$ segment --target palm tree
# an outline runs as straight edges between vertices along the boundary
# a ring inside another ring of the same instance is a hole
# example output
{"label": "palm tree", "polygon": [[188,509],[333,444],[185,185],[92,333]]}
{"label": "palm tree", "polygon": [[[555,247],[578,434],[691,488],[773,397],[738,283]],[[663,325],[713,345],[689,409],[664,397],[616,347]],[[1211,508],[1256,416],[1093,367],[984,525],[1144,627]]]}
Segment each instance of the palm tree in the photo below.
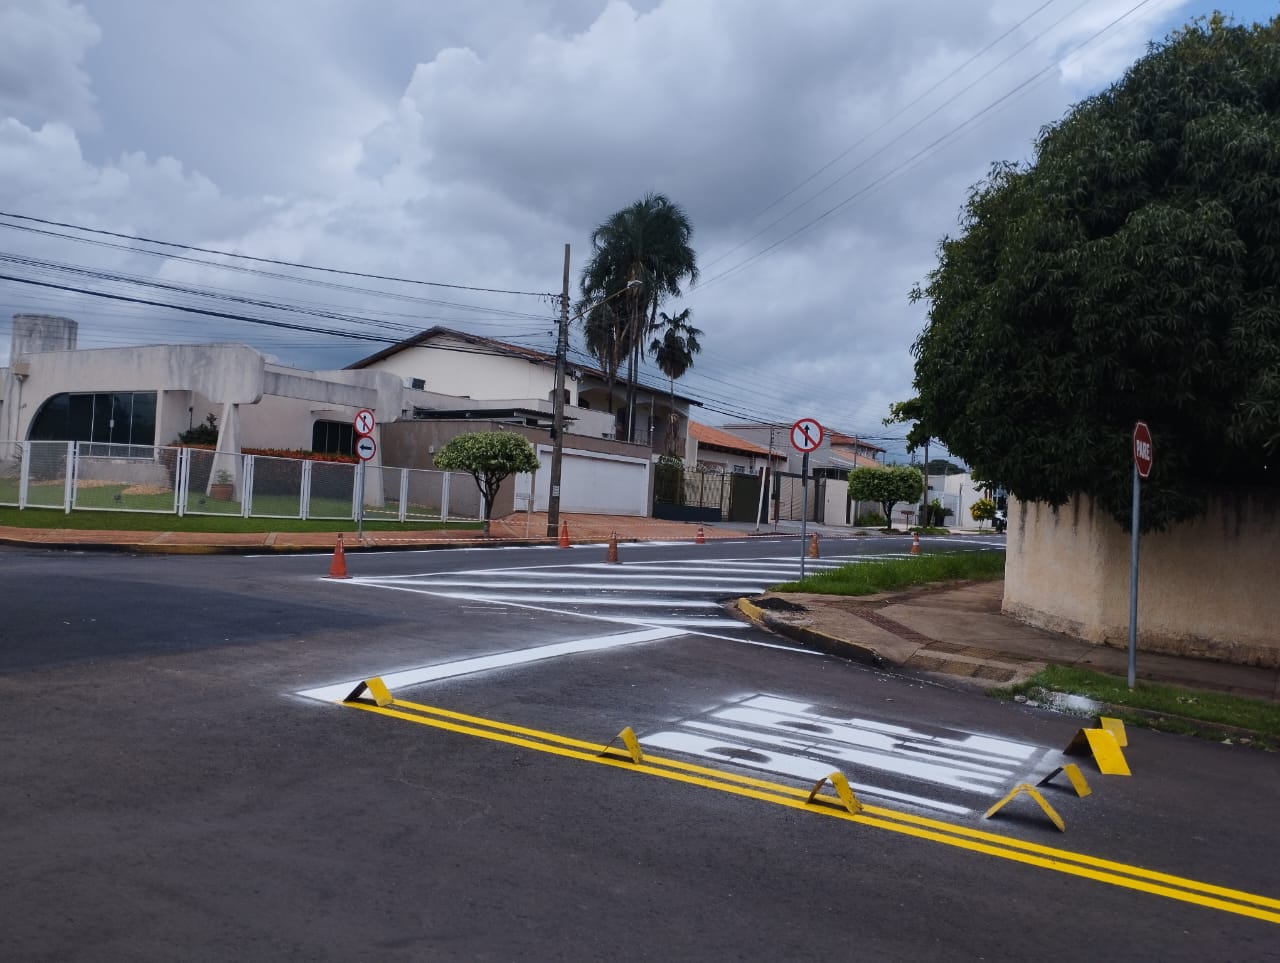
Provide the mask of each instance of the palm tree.
{"label": "palm tree", "polygon": [[669,378],[670,392],[670,429],[668,433],[668,455],[676,455],[676,440],[678,421],[674,398],[674,381],[683,376],[692,365],[694,356],[702,350],[698,338],[704,333],[690,323],[691,310],[687,308],[673,317],[663,312],[659,314],[660,326],[663,330],[662,338],[655,337],[649,347],[657,365]]}
{"label": "palm tree", "polygon": [[[610,356],[628,357],[627,440],[635,440],[630,415],[634,410],[637,370],[645,348],[644,335],[657,327],[658,306],[665,297],[681,295],[681,283],[697,281],[696,254],[690,245],[692,226],[684,211],[663,194],[648,193],[642,199],[617,212],[595,228],[591,237],[593,250],[580,280],[581,300],[591,304],[616,295],[616,310],[611,310],[612,320],[608,329],[614,332]],[[597,346],[604,346],[610,341],[599,328],[595,334]],[[630,280],[641,282],[632,292],[623,292]],[[593,350],[608,374],[608,360]],[[589,330],[593,324],[589,314],[585,325]]]}

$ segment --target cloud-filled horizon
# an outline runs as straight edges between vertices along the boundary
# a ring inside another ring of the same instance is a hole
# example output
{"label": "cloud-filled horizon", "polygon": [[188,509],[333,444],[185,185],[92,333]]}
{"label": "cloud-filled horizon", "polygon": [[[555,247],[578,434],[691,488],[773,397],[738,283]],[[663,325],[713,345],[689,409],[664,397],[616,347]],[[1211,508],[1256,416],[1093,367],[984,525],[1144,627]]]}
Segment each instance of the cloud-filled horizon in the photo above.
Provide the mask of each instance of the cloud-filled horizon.
{"label": "cloud-filled horizon", "polygon": [[[407,284],[263,265],[0,216],[0,289],[0,364],[5,362],[13,313],[55,313],[78,319],[84,348],[176,341],[243,341],[292,366],[336,369],[434,324],[545,349],[553,346],[564,244],[571,244],[574,294],[595,225],[648,192],[662,192],[688,212],[702,279],[663,309],[690,309],[704,348],[676,390],[704,403],[697,420],[786,422],[805,415],[900,451],[901,428],[881,425],[891,403],[912,395],[911,345],[925,324],[925,308],[907,297],[934,265],[937,242],[955,230],[966,194],[995,161],[1028,159],[1038,130],[1123,74],[1153,40],[1214,9],[1183,0],[947,0],[871,8],[834,0],[787,3],[728,0],[591,0],[348,4],[332,0],[160,4],[11,0],[0,10],[0,212],[250,256],[459,287]],[[276,328],[88,296],[67,287],[381,337],[383,342]],[[1275,16],[1274,5],[1252,0],[1223,11],[1246,23]]]}

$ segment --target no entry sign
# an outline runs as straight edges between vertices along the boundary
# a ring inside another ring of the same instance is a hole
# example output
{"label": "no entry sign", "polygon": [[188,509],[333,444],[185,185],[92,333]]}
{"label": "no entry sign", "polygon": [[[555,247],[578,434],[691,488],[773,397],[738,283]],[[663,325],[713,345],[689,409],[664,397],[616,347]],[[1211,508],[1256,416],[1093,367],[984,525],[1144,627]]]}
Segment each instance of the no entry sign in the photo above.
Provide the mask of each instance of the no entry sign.
{"label": "no entry sign", "polygon": [[1153,465],[1153,440],[1149,429],[1145,422],[1140,421],[1135,424],[1133,435],[1133,453],[1134,463],[1139,476],[1143,479],[1147,479],[1150,475]]}

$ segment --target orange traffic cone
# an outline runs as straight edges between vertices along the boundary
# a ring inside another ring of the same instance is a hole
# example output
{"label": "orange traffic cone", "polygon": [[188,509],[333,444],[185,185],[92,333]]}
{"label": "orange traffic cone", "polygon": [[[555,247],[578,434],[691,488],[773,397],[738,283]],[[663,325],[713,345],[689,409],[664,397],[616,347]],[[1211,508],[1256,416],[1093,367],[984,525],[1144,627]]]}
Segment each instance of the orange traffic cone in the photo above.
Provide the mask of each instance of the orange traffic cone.
{"label": "orange traffic cone", "polygon": [[695,544],[705,544],[705,535],[703,525],[700,524],[696,534]]}
{"label": "orange traffic cone", "polygon": [[619,563],[618,555],[617,537],[615,532],[610,537],[605,563]]}
{"label": "orange traffic cone", "polygon": [[343,538],[343,534],[339,532],[330,568],[327,578],[336,579],[346,579],[350,578],[347,572]]}
{"label": "orange traffic cone", "polygon": [[815,532],[811,537],[807,555],[810,558],[820,558],[818,536]]}
{"label": "orange traffic cone", "polygon": [[913,534],[913,540],[910,552],[911,554],[916,555],[920,554],[919,532]]}
{"label": "orange traffic cone", "polygon": [[562,520],[561,529],[560,529],[558,545],[561,548],[566,548],[570,547],[569,535],[567,525],[567,520]]}

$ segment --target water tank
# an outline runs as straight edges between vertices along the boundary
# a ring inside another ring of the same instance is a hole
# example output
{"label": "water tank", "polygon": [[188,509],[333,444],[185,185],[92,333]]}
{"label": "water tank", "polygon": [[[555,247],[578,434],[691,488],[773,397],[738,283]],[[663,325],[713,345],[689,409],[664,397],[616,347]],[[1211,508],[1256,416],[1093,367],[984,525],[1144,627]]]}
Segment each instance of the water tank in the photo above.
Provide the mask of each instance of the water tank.
{"label": "water tank", "polygon": [[33,353],[76,349],[78,324],[75,320],[58,316],[35,314],[15,314],[13,320],[13,325],[10,356],[11,360]]}

